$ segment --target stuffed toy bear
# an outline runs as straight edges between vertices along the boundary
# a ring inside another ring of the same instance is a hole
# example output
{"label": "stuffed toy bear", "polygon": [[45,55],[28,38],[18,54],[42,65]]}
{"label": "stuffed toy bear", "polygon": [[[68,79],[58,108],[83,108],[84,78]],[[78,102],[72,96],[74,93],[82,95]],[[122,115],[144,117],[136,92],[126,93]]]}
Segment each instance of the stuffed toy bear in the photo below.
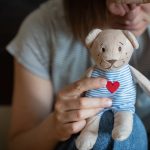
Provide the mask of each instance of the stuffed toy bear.
{"label": "stuffed toy bear", "polygon": [[107,29],[105,30],[95,29],[90,32],[85,41],[87,47],[91,56],[95,63],[95,65],[88,69],[86,76],[89,77],[99,77],[106,78],[107,82],[106,87],[97,89],[90,90],[86,92],[85,96],[90,97],[107,97],[112,99],[112,106],[103,110],[95,116],[91,117],[92,118],[87,119],[87,123],[85,127],[81,132],[76,141],[76,147],[80,150],[90,150],[95,143],[98,135],[99,125],[101,117],[105,111],[111,109],[114,114],[114,126],[112,132],[112,136],[114,140],[122,141],[128,138],[132,131],[133,121],[133,115],[135,111],[136,89],[135,83],[138,83],[146,93],[150,95],[150,83],[148,79],[142,74],[134,68],[128,64],[134,50],[134,49],[138,49],[139,45],[134,35],[130,32],[125,30]]}

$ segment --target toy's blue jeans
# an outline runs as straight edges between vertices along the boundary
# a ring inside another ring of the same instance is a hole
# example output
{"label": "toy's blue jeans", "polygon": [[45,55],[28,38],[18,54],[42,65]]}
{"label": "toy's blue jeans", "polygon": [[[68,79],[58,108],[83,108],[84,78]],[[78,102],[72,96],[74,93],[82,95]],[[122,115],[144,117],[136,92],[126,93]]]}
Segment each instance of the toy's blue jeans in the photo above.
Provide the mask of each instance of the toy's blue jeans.
{"label": "toy's blue jeans", "polygon": [[[131,134],[128,139],[121,142],[117,141],[114,141],[111,136],[111,134],[113,127],[113,122],[114,118],[113,117],[113,113],[110,111],[108,111],[104,113],[101,120],[100,127],[99,135],[95,145],[94,144],[93,150],[148,150],[147,137],[145,129],[141,121],[137,115],[135,113],[134,117],[134,120],[133,129]],[[75,144],[75,140],[77,136],[78,135],[74,135],[74,136],[65,142],[62,142],[58,144],[57,150],[76,150]]]}

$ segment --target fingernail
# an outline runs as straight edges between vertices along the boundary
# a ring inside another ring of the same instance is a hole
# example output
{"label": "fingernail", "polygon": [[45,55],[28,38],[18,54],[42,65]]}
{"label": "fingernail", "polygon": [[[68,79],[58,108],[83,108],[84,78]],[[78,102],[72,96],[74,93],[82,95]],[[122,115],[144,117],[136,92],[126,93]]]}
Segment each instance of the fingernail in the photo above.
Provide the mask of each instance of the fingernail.
{"label": "fingernail", "polygon": [[104,87],[106,86],[107,82],[107,80],[105,79],[101,79],[100,82]]}

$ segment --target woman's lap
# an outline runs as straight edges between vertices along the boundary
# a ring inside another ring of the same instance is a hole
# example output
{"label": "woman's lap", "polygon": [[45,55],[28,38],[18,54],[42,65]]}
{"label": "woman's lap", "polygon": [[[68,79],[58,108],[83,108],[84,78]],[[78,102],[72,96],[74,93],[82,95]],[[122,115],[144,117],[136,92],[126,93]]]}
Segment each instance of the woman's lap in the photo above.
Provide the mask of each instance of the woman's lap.
{"label": "woman's lap", "polygon": [[[110,111],[106,111],[108,112],[105,112],[101,119],[99,135],[95,144],[93,148],[93,150],[147,150],[147,137],[145,129],[141,121],[137,115],[134,115],[134,120],[132,133],[128,139],[120,142],[118,141],[114,141],[111,136],[111,134],[113,127],[113,122],[114,118],[113,117],[113,113]],[[75,145],[75,140],[77,136],[78,135],[74,135],[68,140],[64,142],[59,143],[58,148],[57,146],[56,150],[76,150]]]}

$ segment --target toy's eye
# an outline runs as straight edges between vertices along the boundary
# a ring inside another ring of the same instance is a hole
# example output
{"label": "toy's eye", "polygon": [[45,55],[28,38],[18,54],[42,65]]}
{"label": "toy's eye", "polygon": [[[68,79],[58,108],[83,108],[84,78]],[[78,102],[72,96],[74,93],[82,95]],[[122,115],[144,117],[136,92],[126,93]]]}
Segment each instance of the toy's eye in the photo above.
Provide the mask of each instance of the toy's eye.
{"label": "toy's eye", "polygon": [[102,52],[105,52],[105,48],[102,48]]}
{"label": "toy's eye", "polygon": [[122,48],[120,47],[119,46],[118,51],[121,52]]}

